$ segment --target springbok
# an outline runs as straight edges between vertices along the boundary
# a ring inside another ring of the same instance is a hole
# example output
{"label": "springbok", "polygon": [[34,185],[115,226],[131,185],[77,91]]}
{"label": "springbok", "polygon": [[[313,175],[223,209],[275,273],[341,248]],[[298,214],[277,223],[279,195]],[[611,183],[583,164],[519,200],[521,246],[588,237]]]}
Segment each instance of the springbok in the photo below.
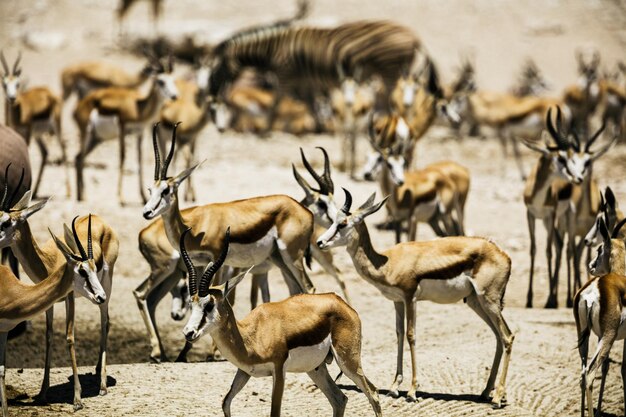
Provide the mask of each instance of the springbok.
{"label": "springbok", "polygon": [[[96,372],[100,377],[100,395],[107,394],[106,377],[106,354],[109,325],[108,307],[111,293],[113,270],[118,254],[119,244],[116,234],[99,216],[91,215],[73,219],[71,229],[64,225],[65,243],[72,251],[81,254],[73,260],[83,266],[74,271],[88,281],[76,289],[76,294],[88,299],[99,307],[101,320],[100,343],[100,352]],[[10,247],[31,280],[36,283],[40,282],[53,271],[67,262],[52,240],[40,246],[34,237],[28,223],[28,218],[44,207],[47,199],[29,206],[30,192],[27,192],[14,206],[4,205],[0,212],[0,248]],[[82,409],[81,388],[78,373],[74,343],[74,293],[70,293],[66,298],[67,342],[72,364],[74,379],[74,410]],[[46,311],[46,353],[44,379],[38,398],[45,400],[48,387],[51,356],[53,309]],[[81,241],[87,241],[87,251],[82,245]]]}
{"label": "springbok", "polygon": [[66,195],[70,195],[69,173],[68,169],[65,144],[62,138],[61,119],[62,102],[59,97],[54,94],[46,87],[33,87],[21,92],[21,75],[22,71],[20,67],[21,53],[17,57],[10,71],[3,51],[0,51],[0,61],[3,67],[2,84],[6,100],[5,107],[5,124],[14,129],[25,139],[28,145],[34,137],[40,151],[41,157],[38,175],[34,184],[33,196],[37,197],[45,166],[48,160],[48,147],[44,140],[44,135],[53,136],[59,142],[61,153],[61,163],[64,167],[66,179]]}
{"label": "springbok", "polygon": [[549,83],[547,81],[543,76],[538,66],[531,58],[527,58],[523,65],[517,80],[515,84],[509,89],[510,93],[518,97],[531,96],[540,96],[546,91],[550,89]]}
{"label": "springbok", "polygon": [[[55,245],[66,261],[58,263],[52,272],[34,285],[27,285],[20,282],[5,266],[0,266],[0,291],[3,295],[0,299],[0,392],[3,417],[8,417],[8,409],[5,376],[6,350],[7,344],[7,332],[20,322],[34,317],[43,312],[52,311],[53,305],[60,299],[71,296],[73,290],[78,291],[86,291],[90,297],[97,298],[105,293],[98,280],[93,278],[96,273],[94,259],[86,259],[82,254],[78,255],[50,231]],[[99,302],[106,302],[103,297]]]}
{"label": "springbok", "polygon": [[118,66],[109,62],[101,61],[84,61],[65,67],[61,73],[61,81],[63,93],[63,100],[67,101],[74,92],[80,101],[88,94],[94,90],[111,87],[128,88],[137,88],[147,80],[148,80],[153,71],[153,66],[150,62],[144,66],[136,73],[130,73]]}
{"label": "springbok", "polygon": [[94,91],[79,102],[74,112],[74,117],[80,132],[80,150],[76,157],[77,191],[77,200],[83,200],[83,173],[85,160],[88,154],[92,152],[100,142],[118,137],[120,146],[118,188],[118,198],[120,203],[124,204],[122,189],[126,134],[133,134],[137,136],[137,146],[139,189],[143,203],[147,201],[144,192],[142,178],[142,141],[144,128],[154,122],[165,99],[176,99],[178,92],[171,72],[173,68],[171,58],[166,65],[158,61],[153,61],[150,90],[146,95],[137,90],[130,88],[107,88]]}
{"label": "springbok", "polygon": [[[598,249],[597,256],[589,263],[589,272],[596,277],[591,279],[575,294],[573,311],[576,324],[578,339],[578,348],[581,359],[582,367],[580,384],[581,390],[581,416],[584,417],[587,410],[589,417],[594,417],[592,389],[597,370],[601,366],[601,383],[596,416],[601,414],[601,409],[606,377],[609,369],[609,353],[615,341],[624,339],[626,335],[623,318],[624,314],[624,305],[623,301],[626,297],[626,273],[625,269],[626,249],[623,239],[618,238],[619,231],[626,222],[625,218],[615,226],[610,235],[603,218],[599,223],[599,231],[602,236],[602,244]],[[588,363],[589,338],[592,331],[598,336],[599,340],[596,351]],[[626,363],[623,360],[621,370],[622,377],[624,384],[624,402],[626,406]]]}
{"label": "springbok", "polygon": [[[556,308],[558,300],[558,270],[560,266],[560,261],[563,233],[555,234],[557,219],[563,219],[567,213],[571,204],[578,205],[570,199],[573,192],[572,185],[582,185],[590,171],[593,161],[605,153],[610,145],[592,153],[589,148],[592,142],[588,141],[587,145],[577,151],[575,145],[563,133],[561,109],[557,106],[556,121],[556,129],[553,123],[552,116],[552,109],[548,110],[546,117],[546,127],[556,146],[546,142],[545,146],[525,141],[523,142],[527,147],[541,155],[538,161],[527,179],[523,196],[527,211],[527,218],[531,243],[530,248],[530,273],[526,307],[532,307],[533,301],[533,293],[534,261],[536,252],[535,231],[535,222],[537,218],[542,219],[547,232],[546,254],[550,287],[546,308]],[[552,267],[552,249],[553,241],[557,247],[557,256],[554,271]],[[575,201],[587,201],[583,198]],[[561,226],[566,223],[561,220]],[[583,233],[588,232],[589,226]],[[577,190],[576,195],[581,193]]]}
{"label": "springbok", "polygon": [[185,230],[180,237],[180,252],[187,269],[191,302],[191,315],[183,331],[187,341],[193,343],[206,333],[210,334],[225,358],[238,368],[230,390],[222,402],[222,409],[226,417],[231,417],[230,407],[234,398],[252,377],[273,377],[271,417],[280,417],[286,372],[306,373],[328,399],[333,409],[333,416],[340,417],[344,415],[347,399],[329,375],[326,365],[334,356],[339,367],[359,388],[367,397],[377,417],[382,415],[376,388],[366,377],[361,366],[361,322],[356,311],[335,294],[299,294],[282,301],[263,304],[255,309],[240,322],[236,319],[227,298],[229,294],[243,278],[247,271],[217,286],[213,277],[229,256],[230,228],[227,228],[223,239],[220,243],[220,254],[215,261],[208,264],[199,280],[195,267],[185,247],[185,239],[191,229]]}
{"label": "springbok", "polygon": [[[407,338],[411,354],[412,372],[411,386],[407,394],[407,400],[415,401],[417,385],[417,360],[415,347],[416,303],[420,300],[427,300],[439,303],[453,303],[464,300],[493,331],[498,341],[492,367],[486,386],[481,396],[486,399],[490,398],[494,406],[501,407],[505,401],[505,384],[514,337],[502,315],[503,299],[511,268],[511,259],[497,245],[487,239],[470,237],[449,237],[423,242],[412,242],[400,243],[381,253],[374,249],[364,219],[379,210],[387,199],[374,203],[375,193],[354,212],[350,212],[352,197],[345,188],[346,200],[341,210],[334,210],[336,216],[332,225],[318,240],[318,246],[322,249],[345,246],[359,274],[362,278],[376,287],[387,298],[394,302],[396,313],[396,329],[398,340],[396,376],[389,392],[394,397],[398,397],[398,389],[403,379],[402,361],[405,328],[404,319],[406,315]],[[504,350],[504,364],[499,383],[491,396]]]}
{"label": "springbok", "polygon": [[576,51],[576,58],[578,66],[579,77],[576,84],[567,87],[563,93],[563,100],[572,113],[572,117],[570,127],[572,131],[576,131],[580,136],[584,137],[588,136],[589,120],[601,100],[600,77],[599,71],[600,59],[599,51],[593,51],[591,58],[589,59],[580,51]]}

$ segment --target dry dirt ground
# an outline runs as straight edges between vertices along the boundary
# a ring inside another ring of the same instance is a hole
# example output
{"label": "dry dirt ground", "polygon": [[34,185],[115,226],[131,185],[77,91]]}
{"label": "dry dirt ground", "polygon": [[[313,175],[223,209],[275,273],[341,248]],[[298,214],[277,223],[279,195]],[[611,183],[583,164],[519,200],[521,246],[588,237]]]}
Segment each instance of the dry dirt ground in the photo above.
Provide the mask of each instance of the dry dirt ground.
{"label": "dry dirt ground", "polygon": [[[384,396],[394,374],[396,348],[393,306],[377,290],[358,278],[344,249],[336,251],[336,262],[345,277],[363,323],[363,365],[367,376],[380,388],[384,415],[481,416],[562,416],[579,414],[579,361],[571,310],[523,309],[528,275],[528,238],[521,183],[511,159],[504,160],[494,138],[453,140],[445,128],[434,128],[418,146],[418,166],[448,158],[468,166],[473,176],[465,223],[471,234],[492,238],[513,258],[513,270],[506,295],[504,315],[517,334],[508,379],[508,407],[497,411],[478,401],[495,349],[494,337],[488,329],[463,303],[443,306],[425,302],[418,305],[418,354],[420,390],[417,404]],[[82,299],[77,302],[77,348],[86,407],[78,415],[103,416],[140,415],[151,416],[220,415],[220,401],[227,391],[236,369],[227,362],[204,363],[209,341],[207,336],[191,353],[192,364],[149,364],[147,335],[131,292],[150,271],[137,249],[137,234],[144,226],[135,178],[134,145],[130,145],[125,186],[129,206],[120,208],[116,199],[117,143],[102,144],[90,159],[103,167],[86,169],[87,201],[79,204],[63,196],[63,171],[58,167],[49,167],[43,189],[54,197],[44,211],[31,219],[37,238],[47,239],[46,226],[60,233],[61,222],[91,211],[100,214],[118,231],[121,243],[111,305],[111,331],[109,341],[109,395],[97,396],[97,384],[92,375],[97,358],[99,319],[97,308]],[[552,83],[554,94],[575,79],[574,48],[595,45],[609,65],[622,57],[626,41],[626,11],[618,1],[434,1],[344,1],[316,0],[309,22],[325,25],[362,18],[390,18],[412,27],[425,42],[447,81],[461,53],[475,56],[479,86],[489,89],[506,89],[525,56],[533,56]],[[23,67],[31,85],[46,84],[59,93],[59,71],[63,66],[81,59],[103,57],[139,68],[140,62],[117,52],[110,39],[118,31],[113,21],[114,0],[23,0],[0,2],[0,44],[10,56],[24,48]],[[314,156],[314,146],[326,146],[334,162],[340,159],[339,138],[316,136],[297,138],[277,133],[263,140],[249,135],[219,134],[210,126],[201,136],[196,159],[208,159],[194,175],[200,202],[215,202],[281,192],[300,198],[301,194],[290,173],[290,164],[299,159],[298,146]],[[33,405],[31,398],[38,390],[43,371],[44,317],[34,319],[29,334],[8,344],[8,380],[13,398],[10,409],[13,416],[72,415],[69,363],[63,336],[64,309],[58,304],[56,311],[52,385],[49,405]],[[168,33],[198,31],[207,39],[219,39],[237,28],[291,14],[294,0],[219,2],[213,1],[167,0],[161,30]],[[289,374],[283,405],[283,415],[325,416],[332,414],[326,399],[304,375]],[[235,416],[269,415],[271,383],[268,379],[252,380],[232,404]],[[610,184],[621,201],[626,201],[623,158],[626,152],[622,145],[598,162],[594,174],[602,186]],[[621,343],[614,349],[605,402],[605,415],[624,415],[619,366],[621,362]],[[169,355],[174,357],[182,344],[181,323],[169,319],[169,295],[158,309],[158,321]],[[340,381],[349,400],[346,416],[372,415],[365,398],[346,377]],[[65,37],[59,49],[25,50],[21,40],[28,34],[60,34]],[[540,225],[535,304],[544,305],[547,284],[542,229]],[[335,170],[335,183],[351,189],[358,204],[377,188],[373,183],[354,182]],[[130,33],[149,33],[148,7],[146,2],[134,8],[126,27]],[[64,135],[74,156],[78,137],[70,117],[73,99],[66,105]],[[243,282],[237,294],[236,314],[241,317],[248,312],[249,282]],[[336,291],[335,283],[316,268],[311,277],[320,291]],[[273,300],[284,298],[287,290],[275,270],[270,275]],[[391,233],[374,231],[374,246],[383,249],[394,242]],[[153,164],[147,142],[143,164],[149,173]],[[408,349],[405,353],[405,380],[410,380]],[[429,230],[420,228],[419,239],[433,238]],[[535,157],[526,151],[525,162],[528,169]],[[380,222],[383,214],[376,214],[368,223]],[[368,145],[360,142],[362,159]]]}

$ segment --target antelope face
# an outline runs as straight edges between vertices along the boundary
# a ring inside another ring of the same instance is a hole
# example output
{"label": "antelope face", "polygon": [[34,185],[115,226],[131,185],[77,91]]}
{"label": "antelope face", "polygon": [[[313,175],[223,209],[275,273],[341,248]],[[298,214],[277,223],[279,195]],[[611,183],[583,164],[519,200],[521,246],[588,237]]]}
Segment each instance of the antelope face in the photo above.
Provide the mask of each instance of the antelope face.
{"label": "antelope face", "polygon": [[143,217],[147,220],[151,220],[167,211],[168,208],[171,207],[173,202],[176,197],[176,183],[170,179],[161,180],[159,179],[154,182],[149,188],[149,198],[144,206],[143,213]]}
{"label": "antelope face", "polygon": [[20,90],[20,78],[14,75],[6,75],[2,77],[2,83],[3,87],[6,97],[10,102],[14,102]]}
{"label": "antelope face", "polygon": [[174,78],[171,74],[167,73],[161,73],[156,76],[156,82],[158,89],[160,93],[165,99],[176,100],[178,96],[178,89],[175,83]]}
{"label": "antelope face", "polygon": [[186,340],[193,343],[208,331],[209,333],[214,329],[220,326],[220,322],[225,315],[225,313],[222,309],[221,303],[223,299],[222,293],[217,290],[210,290],[208,295],[201,297],[196,295],[191,298],[190,305],[191,314],[188,321],[183,330],[183,333]]}
{"label": "antelope face", "polygon": [[334,203],[332,195],[324,195],[320,193],[314,193],[312,201],[308,204],[306,206],[313,214],[316,223],[323,227],[330,227],[336,215],[336,207]]}
{"label": "antelope face", "polygon": [[12,244],[15,236],[16,229],[18,225],[17,218],[9,213],[4,212],[0,212],[0,249],[8,247]]}
{"label": "antelope face", "polygon": [[368,181],[372,181],[378,179],[380,176],[384,165],[389,170],[389,174],[394,184],[400,186],[404,184],[405,178],[404,174],[405,160],[403,156],[399,155],[393,155],[386,157],[378,152],[374,152],[369,156],[364,169],[363,178]]}
{"label": "antelope face", "polygon": [[74,290],[79,294],[96,304],[101,304],[105,302],[107,298],[106,292],[105,292],[99,279],[96,265],[93,259],[90,259],[82,261],[75,258],[75,262],[68,263],[68,267],[72,267],[74,272]]}
{"label": "antelope face", "polygon": [[466,118],[469,112],[470,106],[469,99],[469,95],[465,93],[461,93],[452,97],[452,99],[445,104],[438,107],[439,111],[441,112],[454,128],[458,128],[464,118]]}
{"label": "antelope face", "polygon": [[592,161],[591,156],[587,153],[574,152],[573,150],[564,151],[560,149],[553,158],[553,162],[555,170],[560,177],[574,184],[581,184],[589,172]]}
{"label": "antelope face", "polygon": [[0,210],[0,249],[8,247],[14,242],[17,236],[17,229],[28,220],[28,218],[46,206],[48,199],[38,202],[31,206],[27,206],[30,200],[30,191],[27,191],[17,204],[11,209]]}
{"label": "antelope face", "polygon": [[590,274],[596,276],[602,276],[608,274],[611,270],[610,266],[611,246],[611,240],[609,239],[608,241],[604,241],[603,244],[598,247],[595,257],[591,261],[588,266]]}

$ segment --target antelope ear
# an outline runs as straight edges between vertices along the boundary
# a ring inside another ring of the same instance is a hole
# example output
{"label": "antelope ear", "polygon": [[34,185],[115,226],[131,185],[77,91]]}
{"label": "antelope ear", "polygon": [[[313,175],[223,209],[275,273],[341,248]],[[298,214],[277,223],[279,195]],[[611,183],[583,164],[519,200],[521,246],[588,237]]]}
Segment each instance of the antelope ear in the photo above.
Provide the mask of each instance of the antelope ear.
{"label": "antelope ear", "polygon": [[[33,205],[22,210],[20,214],[20,217],[24,220],[28,219],[31,216],[40,210],[43,209],[49,200],[49,198],[38,202]],[[18,206],[22,201],[21,199],[19,203],[18,201]],[[30,194],[30,191],[26,192]],[[17,208],[14,209],[18,210]]]}
{"label": "antelope ear", "polygon": [[63,227],[64,229],[64,240],[67,245],[72,251],[74,253],[78,253],[79,251],[77,246],[72,232],[70,228],[64,223]]}
{"label": "antelope ear", "polygon": [[65,243],[56,237],[53,232],[49,229],[48,230],[57,247],[68,261],[71,259],[73,260],[74,258],[73,252],[70,249]]}
{"label": "antelope ear", "polygon": [[195,171],[204,161],[201,162],[183,171],[174,178],[174,182],[176,186],[177,187]]}
{"label": "antelope ear", "polygon": [[601,235],[604,241],[604,242],[608,242],[610,245],[610,239],[609,232],[608,230],[605,222],[604,219],[600,219],[600,225],[599,223],[600,231]]}
{"label": "antelope ear", "polygon": [[605,192],[605,199],[608,206],[610,208],[614,211],[616,208],[616,199],[614,194],[611,188],[607,186]]}
{"label": "antelope ear", "polygon": [[224,293],[224,297],[228,297],[229,293],[235,288],[235,286],[239,284],[243,279],[254,267],[254,265],[249,268],[235,277],[232,278],[225,283],[223,293]]}
{"label": "antelope ear", "polygon": [[365,208],[357,210],[357,214],[356,218],[358,222],[362,221],[364,218],[376,212],[382,208],[382,207],[386,202],[389,197],[390,196],[386,196],[385,198],[378,203]]}

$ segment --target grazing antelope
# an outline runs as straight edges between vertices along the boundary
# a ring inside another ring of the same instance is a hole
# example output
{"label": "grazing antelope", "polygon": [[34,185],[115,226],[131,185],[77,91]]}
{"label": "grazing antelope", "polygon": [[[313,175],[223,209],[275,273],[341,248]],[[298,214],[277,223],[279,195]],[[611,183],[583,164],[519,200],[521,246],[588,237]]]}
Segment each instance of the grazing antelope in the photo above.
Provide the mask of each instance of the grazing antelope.
{"label": "grazing antelope", "polygon": [[217,344],[224,357],[238,368],[230,390],[222,402],[222,409],[226,417],[231,417],[230,407],[234,398],[243,388],[251,377],[273,377],[271,417],[280,417],[286,372],[306,373],[328,399],[333,409],[333,416],[340,417],[344,415],[347,399],[329,375],[326,365],[334,356],[339,367],[359,388],[367,397],[377,417],[382,415],[376,388],[365,376],[361,366],[361,322],[357,313],[348,304],[335,294],[299,294],[282,301],[263,304],[255,309],[241,321],[237,320],[227,299],[228,295],[243,278],[247,271],[218,286],[213,277],[228,257],[231,229],[227,227],[223,241],[219,242],[220,254],[214,262],[209,263],[199,280],[193,262],[185,247],[185,239],[190,229],[185,230],[180,237],[180,252],[186,266],[189,279],[189,292],[191,299],[191,315],[183,331],[187,341],[192,343],[208,332]]}
{"label": "grazing antelope", "polygon": [[343,143],[343,159],[342,166],[344,171],[349,172],[351,178],[355,178],[356,162],[356,148],[357,136],[366,129],[366,124],[369,116],[374,109],[376,96],[382,87],[378,81],[361,82],[362,71],[360,67],[356,68],[353,75],[347,77],[340,63],[337,69],[340,87],[332,90],[330,99],[334,118],[334,124],[344,136]]}
{"label": "grazing antelope", "polygon": [[[588,248],[599,244],[601,238],[599,226],[600,219],[604,221],[608,230],[613,230],[614,226],[621,221],[625,217],[623,213],[619,208],[614,194],[611,188],[607,186],[604,195],[600,194],[600,207],[593,226],[589,230],[584,239],[585,244]],[[626,230],[619,229],[619,237],[626,240]]]}
{"label": "grazing antelope", "polygon": [[118,198],[120,203],[124,204],[122,189],[126,134],[133,134],[137,136],[137,146],[139,189],[142,200],[147,201],[144,193],[142,179],[142,145],[143,131],[147,125],[154,122],[165,99],[177,99],[178,92],[172,76],[172,60],[165,65],[161,62],[153,61],[153,65],[149,93],[143,94],[136,89],[124,88],[107,88],[94,91],[79,102],[73,115],[80,132],[80,150],[76,157],[77,189],[77,200],[83,200],[83,173],[85,160],[88,154],[92,152],[98,144],[107,139],[119,138],[120,152],[120,159],[118,183]]}
{"label": "grazing antelope", "polygon": [[[111,293],[113,270],[117,258],[119,245],[116,234],[99,216],[90,215],[73,219],[71,230],[64,225],[65,244],[81,256],[73,258],[83,265],[75,272],[87,279],[87,283],[76,289],[76,294],[88,299],[99,307],[101,320],[100,351],[96,372],[100,377],[100,395],[105,395],[107,391],[106,382],[106,354],[109,325],[108,307]],[[51,240],[40,246],[33,236],[27,219],[44,207],[47,199],[29,206],[30,192],[28,192],[12,207],[5,205],[0,212],[0,247],[10,247],[31,280],[37,283],[43,280],[50,272],[55,270],[66,261]],[[74,344],[74,292],[66,298],[67,341],[71,359],[74,377],[74,407],[77,411],[83,407]],[[49,374],[51,355],[53,309],[46,311],[46,354],[44,379],[39,396],[44,401],[49,385]],[[87,251],[80,241],[87,241]]]}
{"label": "grazing antelope", "polygon": [[521,71],[516,82],[509,90],[510,93],[518,97],[531,96],[540,96],[546,91],[550,89],[549,84],[543,76],[540,70],[532,58],[528,58],[524,63]]}
{"label": "grazing antelope", "polygon": [[[3,417],[8,417],[7,395],[5,385],[5,372],[7,337],[7,332],[24,320],[32,318],[43,312],[52,311],[53,305],[61,299],[72,296],[72,291],[84,291],[91,297],[98,298],[99,302],[106,302],[105,296],[104,291],[97,278],[94,260],[84,257],[82,253],[78,255],[50,231],[55,246],[66,261],[57,264],[52,272],[34,285],[23,284],[11,272],[7,267],[0,266],[0,329],[0,392]],[[75,367],[75,358],[71,358]],[[75,379],[75,383],[79,380]]]}
{"label": "grazing antelope", "polygon": [[[463,299],[493,331],[498,342],[492,367],[486,386],[481,396],[500,408],[505,401],[505,384],[514,337],[502,315],[503,299],[510,274],[511,261],[507,254],[486,238],[448,237],[425,242],[408,242],[398,244],[383,252],[374,250],[364,219],[379,210],[387,199],[374,203],[375,193],[354,212],[350,212],[352,197],[345,188],[346,201],[341,210],[335,211],[336,217],[332,225],[318,240],[318,246],[322,249],[345,246],[360,276],[380,290],[383,295],[394,302],[396,313],[396,329],[398,340],[396,376],[389,392],[397,398],[399,386],[403,379],[402,361],[405,328],[404,319],[406,315],[407,338],[411,354],[412,372],[411,386],[407,395],[408,400],[415,401],[417,385],[417,362],[415,346],[416,304],[418,300],[427,300],[439,303],[454,303]],[[491,396],[504,350],[503,370],[498,385]]]}
{"label": "grazing antelope", "polygon": [[[559,190],[560,195],[569,195],[568,209],[561,218],[557,218],[557,238],[555,242],[557,246],[557,264],[555,268],[554,287],[551,297],[555,299],[555,304],[558,292],[556,287],[558,283],[558,269],[560,262],[560,252],[565,233],[568,237],[567,258],[568,278],[567,306],[572,307],[572,295],[581,285],[580,261],[585,244],[584,238],[596,220],[600,204],[600,194],[597,183],[593,176],[593,163],[610,149],[613,144],[617,141],[617,137],[596,151],[592,151],[592,146],[604,130],[605,124],[582,145],[575,131],[571,144],[574,161],[582,170],[582,182],[572,185],[568,184],[564,189]],[[572,269],[573,271],[573,290],[572,292]]]}
{"label": "grazing antelope", "polygon": [[36,197],[38,193],[45,166],[48,160],[48,148],[44,140],[45,135],[54,136],[59,143],[61,151],[61,162],[65,168],[66,182],[66,193],[69,198],[70,193],[69,174],[67,163],[66,150],[61,131],[61,115],[62,105],[61,100],[46,87],[36,87],[21,91],[21,75],[22,71],[19,65],[21,58],[21,52],[17,57],[11,70],[2,51],[0,51],[0,61],[3,67],[2,84],[6,100],[5,107],[5,124],[14,129],[25,139],[28,145],[34,137],[40,151],[41,157],[39,170],[34,187],[33,196]]}
{"label": "grazing antelope", "polygon": [[[601,383],[596,416],[601,414],[601,409],[606,377],[609,369],[609,353],[615,341],[624,339],[626,335],[624,327],[624,300],[626,296],[626,273],[625,268],[626,250],[624,240],[618,237],[619,231],[626,222],[626,218],[617,224],[610,235],[603,218],[599,223],[599,230],[602,237],[602,243],[599,248],[596,256],[589,265],[590,273],[595,276],[582,286],[575,296],[573,312],[576,324],[578,339],[578,348],[582,364],[580,387],[581,387],[581,416],[584,417],[587,411],[589,417],[594,416],[592,389],[597,370],[601,365]],[[599,339],[596,351],[588,363],[589,338],[592,331]],[[622,378],[624,385],[624,402],[626,406],[626,363],[623,360],[621,370]]]}
{"label": "grazing antelope", "polygon": [[141,70],[135,73],[130,73],[118,66],[109,62],[101,61],[85,61],[65,67],[61,73],[61,80],[63,95],[63,100],[66,101],[75,92],[79,101],[94,90],[111,87],[130,88],[137,88],[146,81],[148,80],[153,71],[153,66],[151,62],[147,63]]}
{"label": "grazing antelope", "polygon": [[[408,220],[408,241],[416,240],[418,222],[428,222],[438,236],[460,235],[464,234],[463,221],[463,209],[469,188],[469,173],[467,169],[453,162],[439,162],[436,167],[428,166],[420,170],[405,171],[406,163],[404,158],[407,141],[397,141],[392,146],[383,148],[377,146],[381,141],[380,136],[376,136],[373,121],[370,125],[370,142],[376,152],[369,157],[364,176],[367,179],[378,179],[382,193],[390,196],[388,207],[396,232],[396,243],[400,242],[403,221]],[[444,224],[443,230],[439,224],[439,220]]]}
{"label": "grazing antelope", "polygon": [[167,171],[174,154],[176,139],[176,126],[173,131],[172,142],[168,155],[161,166],[156,127],[153,133],[153,141],[155,157],[155,169],[154,182],[150,189],[150,198],[144,207],[143,216],[148,220],[159,216],[163,218],[165,232],[170,243],[174,247],[186,225],[195,227],[191,248],[194,257],[205,264],[209,258],[215,259],[218,253],[219,239],[215,237],[222,233],[225,223],[239,223],[233,230],[233,250],[226,264],[230,266],[243,268],[261,264],[269,260],[280,269],[291,294],[306,292],[314,292],[314,288],[304,268],[303,259],[313,231],[313,215],[289,196],[277,195],[253,198],[224,203],[216,203],[188,208],[181,211],[178,204],[178,187],[199,165],[183,171],[175,177],[167,177]]}

